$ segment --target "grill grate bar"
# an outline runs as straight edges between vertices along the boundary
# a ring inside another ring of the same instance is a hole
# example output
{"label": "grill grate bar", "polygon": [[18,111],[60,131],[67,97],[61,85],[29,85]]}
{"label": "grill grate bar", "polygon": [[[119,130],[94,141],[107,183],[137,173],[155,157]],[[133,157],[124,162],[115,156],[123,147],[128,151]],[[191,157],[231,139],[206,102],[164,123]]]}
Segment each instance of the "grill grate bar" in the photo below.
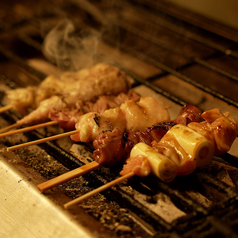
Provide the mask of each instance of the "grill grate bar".
{"label": "grill grate bar", "polygon": [[[161,63],[142,53],[134,50],[129,47],[125,46],[120,46],[120,49],[137,57],[139,59],[157,67],[164,71],[173,75],[192,85],[213,96],[220,99],[225,102],[226,102],[230,105],[232,105],[236,107],[238,107],[238,102],[226,97],[218,92],[197,82],[175,70]],[[109,43],[114,44],[113,42],[107,39],[108,44]]]}
{"label": "grill grate bar", "polygon": [[35,75],[41,80],[45,79],[46,75],[45,74],[30,66],[20,57],[9,50],[0,45],[0,53],[8,59],[14,62],[20,66],[25,69],[29,72]]}
{"label": "grill grate bar", "polygon": [[169,99],[177,104],[182,106],[186,104],[187,103],[183,101],[175,96],[164,90],[155,85],[147,80],[140,77],[134,73],[130,71],[125,68],[124,68],[117,63],[114,65],[120,68],[126,73],[129,75],[139,83],[144,85],[158,93]]}
{"label": "grill grate bar", "polygon": [[230,41],[234,42],[238,42],[237,32],[236,29],[232,28],[212,20],[212,19],[197,15],[196,13],[190,14],[192,13],[188,10],[183,9],[185,8],[181,8],[172,3],[162,0],[158,2],[155,5],[154,1],[150,0],[131,0],[132,3],[141,7],[147,9],[148,12],[158,14],[160,13],[164,17],[168,17],[172,18],[174,22],[181,22],[187,25],[192,28],[196,27],[196,29],[200,29],[209,33],[210,34],[215,34],[220,37],[225,38]]}
{"label": "grill grate bar", "polygon": [[[128,1],[122,0],[124,5],[128,7],[136,8],[139,13],[146,19],[159,26],[173,32],[177,35],[184,37],[184,32],[181,32],[181,24],[184,30],[189,29],[189,32],[186,32],[186,37],[196,42],[215,50],[223,54],[231,56],[238,59],[238,53],[232,50],[233,46],[236,46],[236,42],[234,42],[234,38],[230,38],[226,39],[215,34],[210,31],[205,30],[198,25],[195,31],[193,31],[193,26],[190,22],[184,21],[172,15],[168,15],[167,12],[163,11],[159,2],[157,3],[158,7],[151,7],[147,2],[138,0],[131,0],[129,4]],[[223,46],[220,42],[218,43],[198,33],[198,28],[210,36],[212,35],[221,38],[230,46]],[[159,16],[161,17],[161,22],[160,20]],[[133,3],[133,7],[131,4]],[[120,6],[120,4],[117,5]]]}
{"label": "grill grate bar", "polygon": [[[211,70],[227,77],[233,80],[238,82],[238,76],[237,76],[219,68],[212,64],[204,60],[197,57],[192,57],[185,54],[176,48],[169,47],[162,41],[158,38],[141,31],[141,30],[133,26],[123,22],[124,21],[116,20],[118,21],[113,20],[113,24],[118,27],[123,29],[139,37],[155,44],[173,53],[181,56],[187,59],[192,63],[196,63],[205,67]],[[210,56],[206,58],[210,58],[213,56]]]}
{"label": "grill grate bar", "polygon": [[[174,186],[173,187],[173,182],[172,184],[168,184],[164,183],[159,180],[154,181],[154,179],[153,177],[149,177],[142,181],[146,184],[145,185],[153,189],[158,188],[164,193],[168,195],[175,203],[179,202],[180,206],[182,203],[185,208],[190,210],[197,213],[195,214],[194,215],[194,216],[201,215],[201,214],[206,215],[208,214],[208,210],[206,209],[201,205],[194,201],[189,197]],[[153,185],[153,186],[151,185],[152,183]]]}
{"label": "grill grate bar", "polygon": [[32,39],[28,36],[26,34],[18,33],[16,31],[13,27],[2,22],[0,22],[0,29],[4,31],[10,35],[19,39],[35,49],[41,52],[42,46],[41,48],[41,44],[36,41]]}
{"label": "grill grate bar", "polygon": [[213,237],[230,237],[237,238],[237,235],[229,225],[227,223],[227,226],[224,226],[224,222],[220,220],[213,216],[208,216],[206,220],[202,220],[198,222],[200,223],[185,232],[181,232],[182,237],[199,237],[203,238],[208,237],[206,238]]}
{"label": "grill grate bar", "polygon": [[238,191],[229,186],[221,181],[213,177],[207,173],[204,172],[200,170],[197,170],[197,174],[199,175],[199,179],[201,179],[203,183],[209,184],[211,186],[215,188],[215,189],[224,193],[226,193],[226,199],[229,199],[234,198],[238,199]]}

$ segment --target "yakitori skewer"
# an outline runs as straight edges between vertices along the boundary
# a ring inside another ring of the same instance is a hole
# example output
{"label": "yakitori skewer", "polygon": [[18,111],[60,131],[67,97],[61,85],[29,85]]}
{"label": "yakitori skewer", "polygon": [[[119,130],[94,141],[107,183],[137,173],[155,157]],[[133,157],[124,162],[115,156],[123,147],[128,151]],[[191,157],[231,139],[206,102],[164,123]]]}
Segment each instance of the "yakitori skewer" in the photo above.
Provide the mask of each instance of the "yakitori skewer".
{"label": "yakitori skewer", "polygon": [[107,189],[114,186],[119,183],[126,179],[130,178],[136,174],[133,172],[131,172],[114,180],[106,184],[83,195],[65,204],[64,203],[64,208],[67,209],[76,204],[77,204],[83,200],[88,198]]}
{"label": "yakitori skewer", "polygon": [[56,121],[48,121],[50,122],[43,123],[36,125],[31,126],[19,129],[18,129],[11,131],[10,131],[0,134],[0,138],[16,134],[25,132],[41,128],[54,125],[56,125],[59,123]]}
{"label": "yakitori skewer", "polygon": [[[122,181],[135,175],[143,177],[147,176],[151,173],[160,179],[165,182],[170,182],[178,175],[186,175],[191,173],[198,167],[203,167],[210,162],[214,154],[214,147],[211,141],[182,125],[178,124],[169,130],[159,143],[156,143],[151,146],[141,142],[135,145],[130,152],[130,157],[128,160],[121,173],[123,176],[112,181],[88,193],[69,202],[64,205],[66,209],[104,190],[113,186]],[[176,142],[169,145],[166,145],[168,138]],[[162,146],[166,150],[165,152],[160,150],[158,146]],[[189,138],[191,135],[191,141]],[[162,140],[166,137],[164,141]]]}
{"label": "yakitori skewer", "polygon": [[[77,103],[88,105],[88,103],[92,103],[101,96],[116,96],[122,93],[129,93],[133,80],[122,71],[116,67],[101,63],[87,69],[83,69],[76,72],[66,72],[61,75],[60,78],[50,75],[43,80],[38,86],[29,86],[25,88],[19,88],[6,91],[6,97],[10,104],[0,109],[0,113],[13,108],[21,114],[25,116],[19,120],[20,125],[32,125],[38,123],[47,122],[49,113],[52,108],[58,111],[66,107],[74,108]],[[3,128],[4,133],[9,128]],[[29,113],[28,114],[29,109],[34,109]]]}
{"label": "yakitori skewer", "polygon": [[43,192],[56,186],[66,182],[74,178],[78,177],[87,173],[100,167],[100,165],[95,161],[75,169],[68,172],[52,179],[42,183],[37,186],[40,191]]}
{"label": "yakitori skewer", "polygon": [[0,108],[0,113],[2,113],[6,111],[11,110],[13,107],[13,105],[7,105]]}
{"label": "yakitori skewer", "polygon": [[[229,117],[220,113],[218,109],[214,109],[203,113],[204,118],[210,118],[210,114],[218,116],[217,118],[213,118],[215,125],[213,125],[213,121],[194,122],[193,127],[199,127],[200,124],[203,128],[207,124],[212,128],[218,123],[224,134],[223,138],[218,137],[226,147],[226,151],[221,148],[218,149],[212,138],[200,135],[204,133],[200,130],[199,133],[184,125],[178,124],[173,126],[162,138],[159,142],[153,141],[150,145],[139,142],[131,149],[129,158],[121,173],[122,177],[111,182],[64,205],[67,208],[95,194],[115,185],[119,182],[134,175],[147,176],[151,172],[160,179],[165,182],[171,182],[177,175],[186,175],[192,173],[197,167],[202,168],[208,164],[212,158],[214,153],[217,155],[228,151],[232,143],[236,137],[237,125],[233,118]],[[41,185],[39,189],[43,191],[71,179],[70,173],[62,177],[53,179],[50,185]],[[89,171],[104,165],[99,163],[100,159],[96,162],[86,165],[90,167]],[[72,177],[79,176],[86,173],[87,169],[83,166],[81,172],[73,171],[72,173]],[[216,140],[216,131],[212,129],[214,135],[214,140]],[[227,142],[227,135],[232,139]],[[115,133],[111,131],[113,138],[115,138]],[[206,133],[209,130],[205,127],[204,129]],[[150,162],[145,162],[144,159],[145,159]],[[106,154],[102,154],[103,158]],[[140,167],[139,172],[138,171],[138,166]],[[106,136],[107,140],[108,141],[108,136]],[[181,151],[178,154],[177,151]],[[134,171],[133,167],[136,168]],[[117,162],[122,162],[121,160]]]}
{"label": "yakitori skewer", "polygon": [[[169,120],[169,114],[167,110],[163,105],[163,103],[157,102],[154,98],[150,97],[142,97],[139,102],[135,102],[132,100],[128,100],[119,107],[109,109],[101,113],[90,112],[79,117],[75,125],[76,130],[58,135],[14,146],[7,148],[7,151],[9,151],[21,148],[32,145],[34,145],[57,139],[71,135],[78,134],[76,137],[80,137],[78,141],[85,142],[93,141],[101,132],[107,130],[111,130],[117,127],[121,129],[122,131],[127,130],[134,130],[132,131],[141,130],[157,122]],[[153,110],[155,106],[158,111]]]}
{"label": "yakitori skewer", "polygon": [[[94,111],[100,113],[110,108],[113,108],[119,106],[127,100],[132,100],[136,102],[140,99],[139,95],[132,91],[127,94],[123,93],[119,93],[118,95],[114,96],[99,96],[96,102],[81,102],[81,105],[76,107],[65,107],[65,103],[60,99],[54,100],[56,96],[48,99],[41,103],[38,108],[33,111],[29,114],[24,117],[14,124],[0,129],[0,133],[3,133],[21,126],[31,126],[33,127],[28,127],[30,131],[34,129],[33,125],[35,125],[49,121],[49,119],[53,121],[58,121],[59,126],[67,131],[71,131],[71,130],[75,129],[75,124],[80,116],[89,112]],[[1,135],[2,137],[15,134],[22,131],[20,130],[13,133]],[[44,124],[41,125],[44,127]]]}

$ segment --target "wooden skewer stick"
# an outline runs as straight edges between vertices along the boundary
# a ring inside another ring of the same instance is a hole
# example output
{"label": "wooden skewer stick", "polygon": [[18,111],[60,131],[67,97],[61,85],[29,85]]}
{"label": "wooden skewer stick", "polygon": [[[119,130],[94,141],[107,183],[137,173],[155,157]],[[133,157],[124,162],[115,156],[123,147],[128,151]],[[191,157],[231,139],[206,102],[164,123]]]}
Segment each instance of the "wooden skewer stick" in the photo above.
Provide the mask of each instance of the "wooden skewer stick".
{"label": "wooden skewer stick", "polygon": [[75,169],[68,172],[52,179],[40,184],[37,186],[40,191],[43,192],[58,185],[59,185],[72,179],[80,176],[91,171],[96,169],[100,167],[100,165],[95,161]]}
{"label": "wooden skewer stick", "polygon": [[10,130],[14,128],[20,127],[21,125],[21,123],[17,123],[19,122],[16,123],[11,125],[4,128],[0,129],[0,133],[3,133]]}
{"label": "wooden skewer stick", "polygon": [[22,148],[33,145],[35,145],[49,141],[50,141],[62,138],[68,136],[78,133],[79,133],[79,130],[75,130],[73,131],[72,131],[64,133],[49,137],[33,141],[13,146],[7,148],[7,151],[10,151]]}
{"label": "wooden skewer stick", "polygon": [[36,125],[35,125],[20,129],[16,129],[16,130],[0,134],[0,138],[16,134],[18,133],[25,132],[37,129],[44,127],[50,126],[58,124],[58,122],[56,121],[52,121],[44,123]]}
{"label": "wooden skewer stick", "polygon": [[65,204],[64,203],[64,208],[67,209],[72,206],[82,201],[83,200],[88,198],[92,196],[109,188],[114,186],[118,183],[135,175],[135,173],[133,172],[131,172],[114,180],[96,189],[81,196]]}
{"label": "wooden skewer stick", "polygon": [[0,113],[2,113],[9,110],[13,108],[13,106],[11,105],[7,105],[0,108]]}

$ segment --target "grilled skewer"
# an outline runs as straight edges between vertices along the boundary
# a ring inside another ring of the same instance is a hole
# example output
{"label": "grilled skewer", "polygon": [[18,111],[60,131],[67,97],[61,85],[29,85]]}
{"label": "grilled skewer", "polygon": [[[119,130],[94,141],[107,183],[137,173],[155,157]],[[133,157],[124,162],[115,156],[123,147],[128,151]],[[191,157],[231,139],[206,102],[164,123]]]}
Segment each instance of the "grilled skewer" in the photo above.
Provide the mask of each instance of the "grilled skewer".
{"label": "grilled skewer", "polygon": [[[100,114],[92,112],[81,116],[76,124],[76,130],[64,133],[50,137],[6,148],[10,151],[25,147],[27,146],[34,145],[57,139],[71,135],[78,140],[84,142],[88,142],[93,140],[103,131],[107,130],[111,130],[116,127],[121,128],[122,131],[127,130],[140,130],[158,121],[163,121],[169,119],[169,115],[167,109],[164,108],[163,104],[158,102],[154,99],[150,97],[145,97],[140,99],[139,103],[132,100],[128,100],[124,102],[121,106],[116,108],[107,110]],[[158,110],[155,114],[155,108]]]}
{"label": "grilled skewer", "polygon": [[[105,95],[109,96],[112,95],[116,96],[120,93],[127,93],[131,87],[132,82],[133,80],[122,71],[115,67],[101,63],[94,66],[94,67],[87,69],[83,69],[77,72],[64,72],[59,79],[52,75],[48,76],[38,87],[30,86],[26,88],[20,88],[7,91],[6,94],[10,104],[0,109],[0,112],[14,108],[22,114],[26,116],[19,120],[15,126],[15,127],[23,125],[30,125],[44,122],[49,120],[48,115],[50,110],[55,107],[58,111],[65,107],[75,107],[78,101],[89,102],[95,102],[99,96]],[[30,114],[26,115],[29,108],[34,109]],[[3,128],[2,131],[7,131],[8,128]]]}
{"label": "grilled skewer", "polygon": [[[185,129],[179,124],[176,126],[170,122],[166,128],[164,122],[160,124],[164,131],[162,131],[156,127],[160,133],[157,133],[157,140],[154,136],[154,141],[150,142],[149,145],[154,147],[154,150],[160,154],[160,158],[166,157],[169,153],[167,151],[171,151],[171,147],[178,146],[172,142],[176,141],[190,153],[192,158],[196,158],[196,161],[187,159],[179,158],[172,156],[173,166],[171,167],[177,166],[178,168],[176,174],[181,175],[192,173],[196,167],[202,168],[208,163],[211,158],[213,153],[211,147],[211,143],[214,147],[216,156],[219,152],[217,148],[217,144],[209,137],[205,137],[187,127]],[[94,156],[94,159],[98,161],[98,163],[94,161],[92,164],[95,168],[106,165],[113,165],[117,162],[123,162],[122,157],[115,158],[120,150],[125,150],[126,144],[129,144],[130,154],[135,145],[141,141],[145,142],[145,138],[143,135],[140,141],[129,141],[124,141],[124,147],[118,146],[115,152],[110,143],[108,144],[114,155],[114,160],[112,163],[111,158],[106,158],[102,151],[100,153],[95,155],[105,157],[102,159]],[[226,117],[221,115],[217,119],[225,117],[225,120],[228,124],[229,128],[225,127],[224,121],[218,120],[220,124],[219,128],[221,128],[224,136],[223,143],[227,150],[228,151],[232,143],[236,139],[237,127],[236,122],[233,122]],[[190,123],[204,125],[209,122],[206,121],[198,122],[195,121],[199,121],[199,110],[192,116],[190,108],[190,113],[188,113],[189,106],[182,108],[180,114],[174,121],[190,125]],[[60,180],[61,176],[51,180],[51,186],[39,185],[42,187],[42,191],[46,190],[62,183],[66,180]],[[208,117],[209,113],[213,113],[218,110],[214,109],[203,113],[204,117]],[[71,172],[75,177],[82,175],[80,171],[77,175],[77,170]],[[173,176],[168,179],[157,174],[161,179],[168,182]],[[64,175],[64,179],[70,176],[70,172]],[[141,150],[137,148],[133,151],[143,151],[143,146]],[[87,165],[81,167],[84,172]],[[153,127],[147,129],[147,131],[151,132]],[[126,153],[121,153],[122,156],[126,157]],[[225,140],[229,134],[229,141]],[[194,142],[191,146],[191,139]],[[165,130],[170,132],[165,134]],[[216,130],[212,132],[216,135]],[[202,138],[202,140],[196,139],[197,138]],[[177,140],[173,140],[175,136]],[[173,127],[173,130],[168,130]],[[181,132],[184,132],[183,137]],[[191,122],[193,118],[194,122]],[[215,121],[212,123],[216,123],[216,119]],[[171,154],[174,154],[173,150]],[[206,158],[207,155],[210,158]]]}
{"label": "grilled skewer", "polygon": [[[110,108],[113,108],[119,106],[127,100],[132,100],[136,102],[140,99],[139,95],[132,91],[127,93],[129,94],[121,93],[116,96],[100,96],[95,103],[89,102],[81,102],[78,108],[62,108],[60,111],[55,109],[51,109],[48,116],[50,120],[55,121],[54,123],[50,122],[42,123],[34,126],[26,127],[25,126],[25,130],[21,129],[12,131],[8,133],[8,132],[5,133],[4,132],[21,126],[22,125],[21,121],[7,127],[0,129],[0,133],[4,133],[4,134],[1,134],[0,137],[8,136],[22,132],[32,130],[46,126],[51,125],[59,124],[60,127],[66,130],[71,130],[75,129],[75,124],[79,117],[84,114],[92,111],[98,113],[102,112]],[[27,115],[32,117],[35,113],[35,117],[40,117],[41,114],[37,115],[35,110],[33,114]],[[49,108],[54,106],[49,104]]]}
{"label": "grilled skewer", "polygon": [[[201,111],[195,107],[190,105],[185,105],[187,106],[182,107],[180,112],[176,119],[172,122],[164,122],[158,123],[154,126],[147,128],[146,131],[138,132],[123,132],[127,135],[133,133],[132,137],[124,136],[119,132],[119,140],[124,140],[118,143],[116,138],[118,134],[117,133],[118,129],[115,129],[111,132],[109,132],[111,137],[113,137],[113,144],[108,141],[102,143],[104,146],[106,143],[112,153],[113,159],[109,158],[106,158],[107,161],[105,163],[105,157],[102,153],[102,151],[98,151],[100,155],[98,157],[98,153],[94,153],[94,159],[98,161],[95,161],[91,163],[95,168],[95,169],[99,166],[113,166],[117,162],[123,161],[123,157],[128,157],[124,151],[125,149],[129,153],[134,145],[139,142],[144,141],[145,137],[141,137],[142,133],[148,131],[152,138],[153,134],[153,140],[159,141],[165,134],[169,129],[177,123],[182,123],[186,125],[192,121],[201,121],[203,120],[201,116]],[[41,192],[65,182],[65,178],[70,179],[71,176],[81,176],[83,169],[83,173],[88,166],[89,165],[81,166],[81,169],[76,169],[67,173],[63,176],[56,177],[50,180],[49,184],[46,182],[40,185]],[[105,132],[98,136],[98,137],[95,141],[101,140],[101,136],[108,132]],[[98,144],[94,142],[95,148],[99,149],[98,148]],[[135,140],[135,135],[139,134],[138,135],[138,140]],[[149,143],[147,139],[147,143],[151,144],[152,140]],[[114,143],[116,144],[116,152],[115,148]],[[98,158],[100,157],[104,157],[104,159]],[[122,146],[124,143],[124,147]]]}
{"label": "grilled skewer", "polygon": [[[147,176],[151,173],[160,179],[165,182],[171,182],[177,175],[181,175],[182,170],[183,175],[192,173],[197,167],[203,167],[210,162],[214,154],[214,147],[211,141],[194,131],[183,125],[179,124],[171,128],[162,139],[159,143],[155,143],[152,147],[146,144],[141,142],[135,145],[132,149],[128,160],[121,173],[123,176],[116,179],[98,188],[75,199],[63,205],[66,209],[100,192],[113,186],[122,181],[135,175],[143,177]],[[164,148],[166,142],[172,142],[173,146],[168,148],[170,151],[167,156],[157,150],[160,143]],[[179,159],[175,161],[173,159],[176,155]],[[170,155],[172,152],[173,156]]]}

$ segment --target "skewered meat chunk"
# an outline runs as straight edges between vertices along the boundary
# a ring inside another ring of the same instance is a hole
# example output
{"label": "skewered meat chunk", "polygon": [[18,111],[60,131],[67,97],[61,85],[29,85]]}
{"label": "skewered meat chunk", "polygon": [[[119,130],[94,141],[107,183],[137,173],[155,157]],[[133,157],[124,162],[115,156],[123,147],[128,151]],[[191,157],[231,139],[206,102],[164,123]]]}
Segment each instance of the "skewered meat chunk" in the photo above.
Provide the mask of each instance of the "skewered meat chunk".
{"label": "skewered meat chunk", "polygon": [[169,120],[169,113],[164,107],[163,103],[156,101],[154,98],[150,97],[142,97],[139,102],[135,103],[134,101],[130,100],[129,100],[122,104],[120,108],[125,116],[126,122],[126,126],[127,130],[136,131],[144,130],[146,127],[151,125],[157,122],[168,120]]}
{"label": "skewered meat chunk", "polygon": [[110,167],[120,162],[123,162],[122,159],[125,158],[125,153],[123,139],[122,140],[123,135],[120,129],[116,128],[112,131],[108,131],[107,133],[101,133],[98,137],[93,143],[94,147],[98,149],[93,152],[94,160],[98,163],[106,167]]}
{"label": "skewered meat chunk", "polygon": [[18,111],[23,115],[27,115],[27,109],[29,108],[36,109],[42,100],[43,100],[52,96],[52,95],[56,95],[60,93],[62,88],[62,83],[59,79],[52,75],[48,75],[41,83],[38,87],[34,86],[29,86],[25,88],[20,88],[12,90],[7,91],[6,94],[8,100],[11,105]]}
{"label": "skewered meat chunk", "polygon": [[153,98],[149,97],[141,98],[139,102],[134,102],[133,100],[129,100],[124,103],[119,107],[112,109],[107,110],[101,114],[93,113],[89,113],[81,116],[75,126],[80,132],[79,134],[75,134],[70,138],[76,141],[86,142],[93,141],[101,132],[106,131],[112,130],[115,128],[119,128],[122,132],[126,130],[130,130],[134,131],[139,130],[144,130],[148,126],[158,121],[162,121],[169,120],[169,114],[167,110],[162,103],[158,102]]}
{"label": "skewered meat chunk", "polygon": [[50,108],[49,117],[52,121],[58,121],[61,128],[68,130],[72,130],[75,129],[75,125],[81,115],[91,112],[103,113],[106,110],[120,106],[123,103],[127,100],[139,101],[140,98],[139,95],[132,91],[131,91],[127,93],[129,94],[121,93],[116,96],[99,96],[98,100],[95,103],[91,102],[85,102],[81,100],[79,100],[74,108],[67,107],[63,107],[59,110],[56,109],[58,108]]}
{"label": "skewered meat chunk", "polygon": [[87,142],[93,141],[101,132],[111,130],[116,127],[123,131],[126,129],[126,121],[124,116],[122,112],[119,107],[113,109],[107,110],[104,113],[100,114],[94,113],[95,112],[88,113],[80,117],[78,122],[75,124],[76,129],[80,131],[79,133],[71,136],[71,139],[76,141]]}
{"label": "skewered meat chunk", "polygon": [[18,121],[19,124],[24,125],[31,125],[40,123],[44,122],[49,121],[49,116],[48,116],[51,109],[53,108],[56,110],[60,110],[63,108],[69,107],[67,103],[62,99],[64,98],[54,95],[56,96],[53,96],[40,102],[40,103],[37,109],[33,111]]}
{"label": "skewered meat chunk", "polygon": [[148,176],[151,172],[152,169],[149,161],[146,156],[142,155],[136,155],[138,156],[128,158],[126,161],[126,163],[123,167],[123,169],[120,173],[121,175],[125,175],[131,172],[133,172],[138,176],[143,177]]}
{"label": "skewered meat chunk", "polygon": [[188,123],[188,127],[196,131],[200,134],[204,136],[214,143],[215,150],[215,155],[220,155],[228,151],[229,151],[230,148],[237,135],[237,124],[236,120],[232,117],[229,116],[229,113],[225,113],[223,114],[219,109],[215,108],[216,109],[209,110],[202,113],[202,117],[206,120],[205,121],[200,123],[194,122]]}
{"label": "skewered meat chunk", "polygon": [[59,79],[52,75],[48,76],[38,87],[30,86],[26,88],[22,88],[13,90],[9,90],[7,93],[7,97],[11,105],[13,105],[20,113],[26,114],[28,108],[36,109],[42,101],[54,95],[60,95],[67,99],[67,103],[71,105],[76,103],[79,99],[86,101],[95,101],[99,95],[116,95],[121,92],[125,93],[131,88],[132,79],[123,72],[117,68],[106,64],[100,63],[91,68],[87,69],[83,69],[77,72],[67,72],[63,73]]}
{"label": "skewered meat chunk", "polygon": [[129,154],[131,150],[137,143],[142,142],[148,145],[151,145],[152,142],[155,141],[159,142],[163,136],[167,133],[167,131],[175,125],[177,125],[175,123],[171,122],[159,122],[161,123],[156,123],[156,124],[150,127],[148,127],[143,131],[134,132],[132,131],[125,131],[123,134],[123,136],[125,143],[124,147],[126,155],[127,154]]}
{"label": "skewered meat chunk", "polygon": [[202,113],[202,111],[198,108],[193,105],[184,105],[181,109],[179,114],[173,122],[177,124],[180,124],[187,125],[191,122],[200,122],[204,120],[201,115]]}

